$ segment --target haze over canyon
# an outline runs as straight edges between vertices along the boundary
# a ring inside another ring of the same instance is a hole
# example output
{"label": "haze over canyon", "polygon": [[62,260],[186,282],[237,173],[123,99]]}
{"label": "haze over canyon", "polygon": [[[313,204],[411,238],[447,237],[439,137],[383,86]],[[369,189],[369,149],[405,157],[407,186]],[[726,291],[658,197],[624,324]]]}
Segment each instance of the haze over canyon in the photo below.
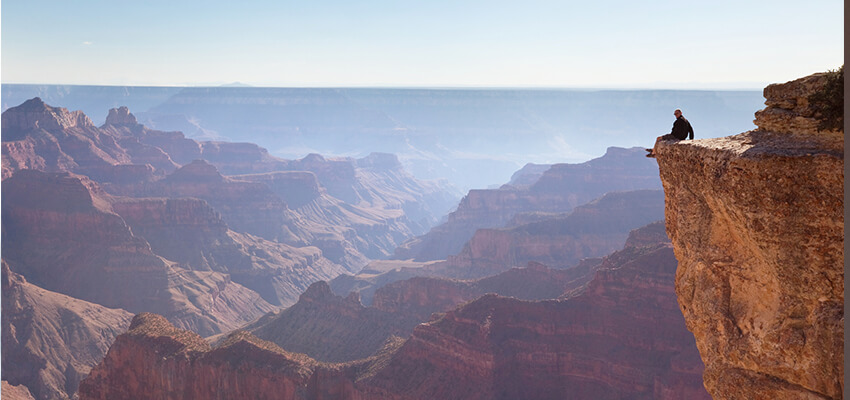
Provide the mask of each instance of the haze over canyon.
{"label": "haze over canyon", "polygon": [[[835,74],[816,74],[760,92],[507,90],[198,88],[3,85],[2,148],[2,396],[11,399],[448,399],[842,399],[843,391],[843,129],[821,128],[825,113],[810,96],[832,86]],[[684,108],[699,140],[660,143],[654,160],[643,150],[670,126],[672,109]]]}

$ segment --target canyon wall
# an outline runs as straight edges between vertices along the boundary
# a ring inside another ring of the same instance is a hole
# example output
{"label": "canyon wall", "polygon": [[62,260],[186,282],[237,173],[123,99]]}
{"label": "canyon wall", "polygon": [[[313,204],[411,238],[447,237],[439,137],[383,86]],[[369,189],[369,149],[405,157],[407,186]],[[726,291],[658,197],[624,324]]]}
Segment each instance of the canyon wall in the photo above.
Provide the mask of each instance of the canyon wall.
{"label": "canyon wall", "polygon": [[[162,318],[149,314],[136,315],[128,333],[119,336],[104,360],[80,386],[80,399],[127,398],[142,392],[152,398],[179,396],[189,398],[268,398],[272,395],[295,399],[560,399],[564,398],[709,399],[701,380],[703,368],[691,333],[687,331],[675,297],[673,281],[676,265],[671,246],[656,223],[633,232],[624,249],[611,254],[589,272],[594,277],[586,286],[566,287],[559,300],[527,301],[488,294],[432,317],[428,323],[416,325],[409,339],[390,338],[374,344],[373,356],[341,364],[321,363],[243,331],[234,332],[213,346],[190,332],[174,328]],[[362,339],[361,334],[384,329],[381,322],[368,316],[364,309],[384,308],[383,316],[391,316],[394,312],[416,310],[429,300],[430,288],[453,284],[448,281],[418,279],[376,295],[376,308],[363,308],[355,295],[344,298],[333,295],[326,283],[316,283],[302,297],[299,321],[324,313],[321,323],[297,323],[285,310],[260,321],[270,332],[256,334],[300,334],[287,327],[304,327],[321,346],[339,340],[332,323],[353,319],[362,326],[349,333],[349,346]],[[545,276],[548,269],[532,265],[525,272],[513,274],[498,282],[475,282],[483,288],[509,286],[505,280],[518,282],[523,275]],[[473,286],[458,287],[459,299]],[[408,286],[410,297],[398,294]]]}
{"label": "canyon wall", "polygon": [[[76,391],[80,380],[88,374],[91,367],[100,361],[106,353],[112,341],[129,326],[133,314],[119,309],[112,309],[43,289],[30,283],[22,276],[12,271],[4,259],[2,265],[2,331],[3,353],[2,363],[3,375],[3,398],[35,398],[41,400],[70,399]],[[17,388],[6,387],[7,380],[12,386],[23,385]]]}
{"label": "canyon wall", "polygon": [[661,142],[656,153],[666,198],[666,226],[679,262],[675,283],[680,306],[706,365],[704,383],[714,398],[831,399],[842,398],[844,370],[844,131],[817,131],[818,116],[809,100],[809,95],[825,85],[826,74],[817,74],[786,83],[771,85],[764,90],[766,108],[756,113],[758,129],[729,137],[678,142]]}
{"label": "canyon wall", "polygon": [[394,258],[421,261],[439,260],[460,252],[467,241],[472,238],[478,229],[505,227],[517,214],[533,212],[560,213],[570,212],[576,207],[612,191],[626,191],[644,189],[657,189],[661,186],[657,176],[657,167],[646,160],[640,148],[629,149],[610,147],[602,157],[578,164],[555,164],[539,175],[534,174],[529,180],[536,180],[533,184],[516,185],[508,184],[496,189],[471,190],[459,203],[456,210],[449,214],[446,222],[434,227],[427,233],[406,242],[395,251]]}

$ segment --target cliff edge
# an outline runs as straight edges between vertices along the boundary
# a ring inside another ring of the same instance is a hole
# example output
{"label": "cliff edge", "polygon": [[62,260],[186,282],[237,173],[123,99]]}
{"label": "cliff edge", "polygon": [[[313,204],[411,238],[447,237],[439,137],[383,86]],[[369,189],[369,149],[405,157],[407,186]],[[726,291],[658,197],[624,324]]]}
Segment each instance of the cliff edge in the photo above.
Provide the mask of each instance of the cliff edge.
{"label": "cliff edge", "polygon": [[657,158],[665,194],[666,228],[679,263],[676,275],[676,293],[689,330],[694,333],[705,368],[704,385],[715,399],[740,398],[809,399],[842,398],[844,369],[844,194],[844,130],[817,131],[818,114],[808,97],[827,83],[827,74],[817,74],[786,83],[770,85],[764,90],[766,109],[756,112],[756,130],[724,138],[658,143]]}

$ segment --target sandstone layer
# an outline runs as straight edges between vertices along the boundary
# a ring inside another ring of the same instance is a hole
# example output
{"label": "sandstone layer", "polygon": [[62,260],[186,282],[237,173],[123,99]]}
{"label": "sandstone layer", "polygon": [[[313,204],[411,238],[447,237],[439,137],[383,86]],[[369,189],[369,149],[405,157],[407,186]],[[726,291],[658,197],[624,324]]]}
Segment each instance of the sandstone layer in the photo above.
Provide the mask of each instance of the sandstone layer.
{"label": "sandstone layer", "polygon": [[816,121],[806,98],[823,83],[823,75],[815,75],[784,84],[768,86],[764,91],[767,108],[756,113],[757,130],[722,138],[659,144],[657,159],[666,197],[666,225],[679,261],[676,283],[680,306],[706,364],[705,385],[715,398],[842,399],[844,368],[844,143],[843,132],[816,132]]}

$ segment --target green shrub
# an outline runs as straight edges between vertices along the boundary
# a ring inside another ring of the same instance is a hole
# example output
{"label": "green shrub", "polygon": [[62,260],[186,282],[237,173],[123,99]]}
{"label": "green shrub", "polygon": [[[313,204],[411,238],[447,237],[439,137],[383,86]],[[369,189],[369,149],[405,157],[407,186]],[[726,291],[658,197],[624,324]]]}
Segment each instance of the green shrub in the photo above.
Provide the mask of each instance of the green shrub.
{"label": "green shrub", "polygon": [[844,87],[843,64],[839,69],[827,71],[827,81],[823,88],[809,96],[808,100],[815,113],[815,117],[819,120],[818,127],[818,131],[843,129],[844,109]]}

